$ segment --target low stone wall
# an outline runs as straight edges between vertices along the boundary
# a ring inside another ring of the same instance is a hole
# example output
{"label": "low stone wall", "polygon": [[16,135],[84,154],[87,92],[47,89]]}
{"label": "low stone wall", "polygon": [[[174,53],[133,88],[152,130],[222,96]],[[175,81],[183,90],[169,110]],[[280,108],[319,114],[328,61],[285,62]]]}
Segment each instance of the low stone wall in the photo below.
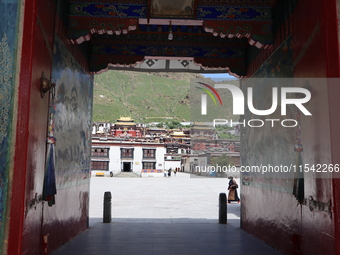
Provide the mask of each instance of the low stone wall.
{"label": "low stone wall", "polygon": [[143,169],[141,173],[141,177],[164,177],[164,170],[156,169]]}

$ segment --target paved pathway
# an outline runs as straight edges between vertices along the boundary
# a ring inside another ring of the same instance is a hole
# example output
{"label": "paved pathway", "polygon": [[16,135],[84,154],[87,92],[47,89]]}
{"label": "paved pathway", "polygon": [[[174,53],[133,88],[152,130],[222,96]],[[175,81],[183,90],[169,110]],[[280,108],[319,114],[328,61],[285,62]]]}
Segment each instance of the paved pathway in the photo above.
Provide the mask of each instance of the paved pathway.
{"label": "paved pathway", "polygon": [[[158,178],[126,178],[92,177],[91,182],[90,209],[90,228],[73,239],[58,250],[52,255],[80,254],[84,255],[107,254],[184,254],[188,255],[213,254],[236,254],[240,255],[247,254],[257,255],[270,254],[280,254],[280,253],[249,235],[239,228],[240,204],[228,204],[228,225],[218,224],[218,197],[220,192],[226,192],[228,179],[216,178],[193,177],[183,173],[177,173],[177,176]],[[103,195],[105,191],[110,191],[112,195],[112,223],[102,223],[103,211]]]}

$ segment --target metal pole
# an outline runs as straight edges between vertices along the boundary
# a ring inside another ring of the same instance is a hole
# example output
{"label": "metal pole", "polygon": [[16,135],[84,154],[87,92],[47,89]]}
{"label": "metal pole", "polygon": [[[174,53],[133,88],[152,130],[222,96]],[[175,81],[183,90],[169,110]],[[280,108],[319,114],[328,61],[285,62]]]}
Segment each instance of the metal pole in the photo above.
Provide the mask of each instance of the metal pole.
{"label": "metal pole", "polygon": [[219,223],[222,224],[226,224],[227,222],[227,213],[226,194],[224,193],[220,193],[219,196]]}
{"label": "metal pole", "polygon": [[103,210],[103,223],[110,223],[111,221],[111,210],[112,204],[111,206],[111,201],[112,195],[111,197],[111,192],[108,191],[104,193],[104,197]]}

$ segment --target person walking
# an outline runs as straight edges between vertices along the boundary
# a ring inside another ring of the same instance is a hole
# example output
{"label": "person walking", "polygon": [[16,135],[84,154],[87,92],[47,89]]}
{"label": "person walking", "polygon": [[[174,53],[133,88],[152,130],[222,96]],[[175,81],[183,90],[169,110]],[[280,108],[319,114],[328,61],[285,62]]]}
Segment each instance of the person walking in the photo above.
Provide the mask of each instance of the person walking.
{"label": "person walking", "polygon": [[229,182],[228,189],[229,190],[228,195],[228,203],[235,202],[236,202],[240,203],[240,199],[239,199],[237,190],[238,186],[238,185],[235,180],[231,177]]}
{"label": "person walking", "polygon": [[171,172],[172,168],[170,167],[168,171],[168,177],[171,177]]}

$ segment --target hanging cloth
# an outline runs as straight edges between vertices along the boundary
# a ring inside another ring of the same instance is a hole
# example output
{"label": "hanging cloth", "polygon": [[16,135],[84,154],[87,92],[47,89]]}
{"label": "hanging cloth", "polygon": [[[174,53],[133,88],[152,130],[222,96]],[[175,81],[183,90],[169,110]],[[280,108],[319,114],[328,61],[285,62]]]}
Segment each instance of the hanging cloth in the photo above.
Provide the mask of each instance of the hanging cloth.
{"label": "hanging cloth", "polygon": [[55,165],[54,144],[57,140],[53,137],[48,137],[47,141],[48,145],[47,154],[47,158],[45,172],[44,178],[43,193],[43,200],[48,201],[48,205],[51,206],[55,204],[55,196],[57,193],[56,189],[55,170]]}

